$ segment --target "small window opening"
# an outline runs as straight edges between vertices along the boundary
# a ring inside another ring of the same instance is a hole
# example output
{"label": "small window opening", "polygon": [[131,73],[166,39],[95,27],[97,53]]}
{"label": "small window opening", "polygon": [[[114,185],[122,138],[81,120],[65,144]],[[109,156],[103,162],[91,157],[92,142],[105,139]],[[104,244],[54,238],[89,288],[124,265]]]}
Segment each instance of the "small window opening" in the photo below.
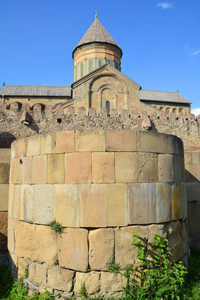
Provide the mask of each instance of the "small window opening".
{"label": "small window opening", "polygon": [[107,115],[109,115],[110,111],[110,100],[109,102],[107,99],[106,104]]}
{"label": "small window opening", "polygon": [[62,120],[61,118],[58,118],[57,121],[59,124],[63,121]]}

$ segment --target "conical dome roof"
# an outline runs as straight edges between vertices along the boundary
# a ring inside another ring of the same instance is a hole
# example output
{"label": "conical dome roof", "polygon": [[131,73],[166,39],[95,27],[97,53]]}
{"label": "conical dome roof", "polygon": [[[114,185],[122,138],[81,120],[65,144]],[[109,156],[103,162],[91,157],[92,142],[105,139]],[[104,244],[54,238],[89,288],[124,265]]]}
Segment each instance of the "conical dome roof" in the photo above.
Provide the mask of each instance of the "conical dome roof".
{"label": "conical dome roof", "polygon": [[96,15],[95,18],[95,19],[90,27],[77,45],[73,51],[74,52],[80,46],[91,43],[95,42],[99,42],[111,44],[117,46],[121,51],[122,52],[121,48],[119,46],[111,36],[98,19]]}

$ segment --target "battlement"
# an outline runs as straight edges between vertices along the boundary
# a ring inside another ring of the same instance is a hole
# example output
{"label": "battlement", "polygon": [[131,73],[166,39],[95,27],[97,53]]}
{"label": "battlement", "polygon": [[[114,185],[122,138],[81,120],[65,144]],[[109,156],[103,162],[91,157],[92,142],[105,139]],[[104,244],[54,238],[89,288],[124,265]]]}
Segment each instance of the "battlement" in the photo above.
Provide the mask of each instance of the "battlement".
{"label": "battlement", "polygon": [[113,108],[108,115],[107,110],[103,108],[97,113],[95,108],[88,109],[84,107],[80,107],[76,110],[72,105],[65,108],[61,105],[54,108],[48,105],[36,104],[32,107],[28,104],[21,104],[17,102],[11,104],[8,107],[4,104],[0,106],[1,117],[0,120],[0,129],[2,133],[8,132],[16,138],[29,136],[40,133],[54,132],[67,130],[94,129],[131,129],[148,130],[171,134],[178,136],[183,140],[185,149],[192,149],[200,147],[199,137],[200,135],[200,115],[196,117],[192,114],[188,115],[181,114],[177,115],[173,114],[168,114],[157,110],[153,111],[149,111],[143,108],[137,107],[133,110],[129,111],[124,109],[120,112]]}

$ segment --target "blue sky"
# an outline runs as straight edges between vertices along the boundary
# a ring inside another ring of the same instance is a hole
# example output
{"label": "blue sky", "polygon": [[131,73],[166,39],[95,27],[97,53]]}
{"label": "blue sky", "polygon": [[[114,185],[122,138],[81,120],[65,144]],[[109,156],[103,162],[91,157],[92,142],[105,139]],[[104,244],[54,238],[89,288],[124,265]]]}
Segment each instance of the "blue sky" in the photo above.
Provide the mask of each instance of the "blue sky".
{"label": "blue sky", "polygon": [[75,0],[0,0],[0,8],[1,12],[0,25],[0,87],[4,81],[7,85],[70,85],[73,81],[73,65],[72,52],[93,21],[96,9],[100,21],[123,50],[122,65],[122,72],[140,85],[145,89],[171,91],[178,91],[193,103],[192,108],[200,108],[200,0],[176,0],[172,1],[154,0]]}

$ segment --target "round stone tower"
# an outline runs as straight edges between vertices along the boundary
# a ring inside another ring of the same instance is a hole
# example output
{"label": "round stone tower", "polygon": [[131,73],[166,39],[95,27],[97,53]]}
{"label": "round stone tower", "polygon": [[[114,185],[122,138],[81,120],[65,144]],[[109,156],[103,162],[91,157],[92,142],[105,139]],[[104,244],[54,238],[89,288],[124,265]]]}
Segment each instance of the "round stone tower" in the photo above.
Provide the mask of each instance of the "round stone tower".
{"label": "round stone tower", "polygon": [[117,69],[121,71],[121,64],[122,50],[100,22],[96,14],[95,19],[90,27],[73,51],[72,56],[74,60],[74,81],[76,81],[107,63],[108,63]]}

